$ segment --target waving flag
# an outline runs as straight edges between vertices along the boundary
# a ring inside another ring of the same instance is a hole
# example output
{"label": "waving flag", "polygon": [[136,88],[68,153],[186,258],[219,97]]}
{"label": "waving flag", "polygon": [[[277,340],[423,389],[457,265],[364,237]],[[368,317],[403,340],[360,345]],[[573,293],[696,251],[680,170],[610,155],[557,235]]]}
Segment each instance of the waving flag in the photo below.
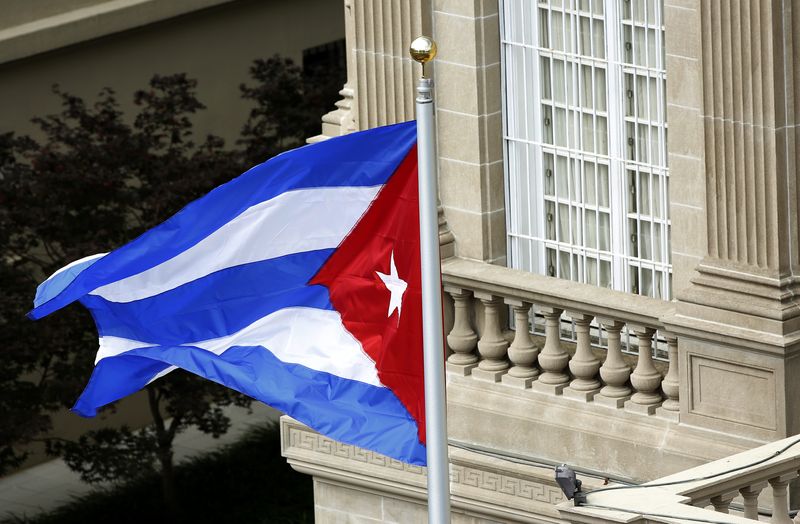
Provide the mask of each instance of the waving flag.
{"label": "waving flag", "polygon": [[39,286],[30,318],[39,319],[77,300],[90,310],[98,328],[100,345],[91,379],[73,409],[83,416],[94,416],[100,407],[132,393],[176,368],[182,368],[270,404],[327,436],[414,464],[425,464],[418,196],[415,122],[410,122],[344,136],[284,153],[254,168],[189,205],[162,224],[115,251],[82,259],[60,270]]}

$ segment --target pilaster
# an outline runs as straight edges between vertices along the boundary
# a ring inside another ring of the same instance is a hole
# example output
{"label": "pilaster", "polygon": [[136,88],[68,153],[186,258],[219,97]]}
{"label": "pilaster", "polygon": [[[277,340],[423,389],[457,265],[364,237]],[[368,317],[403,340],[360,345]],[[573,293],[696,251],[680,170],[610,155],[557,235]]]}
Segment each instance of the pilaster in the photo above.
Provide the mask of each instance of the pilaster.
{"label": "pilaster", "polygon": [[460,1],[432,0],[433,8],[432,15],[433,35],[440,49],[435,63],[438,133],[438,145],[441,201],[448,224],[456,240],[455,249],[459,257],[505,264],[506,242],[502,146],[502,127],[500,73],[500,47],[498,2],[494,0],[466,0]]}
{"label": "pilaster", "polygon": [[[387,2],[379,0],[344,0],[345,32],[347,55],[347,81],[339,93],[342,97],[336,104],[336,109],[322,116],[322,133],[306,140],[312,143],[360,130],[414,120],[415,79],[418,74],[409,55],[408,48],[414,37],[431,34],[430,0],[414,0],[407,2]],[[447,223],[443,208],[439,206],[439,235],[442,259],[454,256],[454,237]]]}
{"label": "pilaster", "polygon": [[345,32],[347,55],[347,81],[341,92],[342,98],[337,104],[337,108],[324,116],[322,134],[309,140],[313,142],[355,131],[406,121],[414,119],[415,79],[414,65],[408,53],[408,47],[411,41],[418,36],[430,33],[430,11],[429,0],[414,0],[407,2],[386,2],[379,0],[344,0]]}
{"label": "pilaster", "polygon": [[[789,0],[666,1],[668,83],[673,253],[675,263],[677,304],[673,315],[663,321],[681,338],[678,357],[681,374],[681,423],[696,424],[767,440],[800,432],[798,416],[789,408],[795,397],[792,378],[798,371],[800,343],[800,308],[794,296],[800,291],[800,226],[798,212],[797,162],[800,146],[797,130],[800,117],[800,5]],[[677,187],[681,177],[704,182],[702,191]],[[696,198],[704,194],[705,199],[684,206],[682,200]]]}
{"label": "pilaster", "polygon": [[800,52],[796,35],[800,32],[800,6],[784,0],[738,0],[730,2],[703,0],[700,5],[703,83],[703,110],[707,243],[705,256],[699,264],[691,285],[676,295],[686,304],[682,313],[722,324],[729,322],[737,326],[770,334],[779,345],[800,328],[800,308],[793,297],[800,289],[800,280],[796,275],[800,268],[798,214],[798,191],[796,161],[799,151],[797,129],[800,92]]}

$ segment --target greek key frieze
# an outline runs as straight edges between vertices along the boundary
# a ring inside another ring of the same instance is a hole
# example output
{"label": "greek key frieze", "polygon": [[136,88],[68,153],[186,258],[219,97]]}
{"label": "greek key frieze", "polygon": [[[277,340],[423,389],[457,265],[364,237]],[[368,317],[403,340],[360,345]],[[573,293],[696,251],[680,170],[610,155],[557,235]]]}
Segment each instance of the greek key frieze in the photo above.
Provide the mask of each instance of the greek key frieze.
{"label": "greek key frieze", "polygon": [[563,501],[563,494],[555,487],[532,481],[461,465],[451,465],[451,483],[474,487],[489,491],[550,504],[557,504]]}
{"label": "greek key frieze", "polygon": [[288,431],[289,448],[295,448],[331,456],[395,470],[408,472],[420,475],[424,474],[424,467],[409,465],[402,462],[371,451],[338,442],[308,430],[299,427],[289,426]]}

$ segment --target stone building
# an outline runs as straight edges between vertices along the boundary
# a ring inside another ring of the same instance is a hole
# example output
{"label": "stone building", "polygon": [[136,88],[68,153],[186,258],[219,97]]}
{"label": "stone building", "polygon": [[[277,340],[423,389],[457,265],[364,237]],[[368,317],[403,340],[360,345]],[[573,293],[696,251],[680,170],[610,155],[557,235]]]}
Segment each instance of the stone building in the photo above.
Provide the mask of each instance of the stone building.
{"label": "stone building", "polygon": [[[414,83],[420,69],[408,59],[407,46],[416,35],[430,34],[440,47],[432,68],[436,87],[442,251],[448,349],[447,382],[453,522],[665,522],[665,515],[701,518],[715,522],[748,522],[726,512],[752,517],[774,511],[773,522],[789,522],[787,488],[800,466],[793,439],[772,443],[799,433],[800,308],[796,301],[800,255],[797,160],[800,153],[800,4],[790,0],[457,0],[343,0],[349,73],[338,108],[323,117],[323,138],[413,118]],[[284,455],[296,469],[314,476],[317,522],[425,522],[425,471],[323,438],[286,417],[282,422]],[[602,501],[625,512],[571,507],[553,480],[553,465],[568,462],[589,489],[609,482],[640,483],[669,476],[671,487],[604,492]],[[775,462],[760,459],[788,446]]]}
{"label": "stone building", "polygon": [[103,87],[113,87],[125,110],[132,109],[133,91],[144,88],[154,74],[184,73],[198,81],[198,98],[209,107],[196,116],[195,125],[199,134],[212,133],[222,137],[229,143],[237,138],[251,106],[240,97],[239,84],[249,82],[248,69],[254,60],[280,54],[301,64],[308,52],[342,38],[345,31],[340,7],[324,0],[262,1],[238,0],[0,0],[0,132],[35,133],[29,119],[59,111],[59,101],[50,91],[55,82],[67,91],[92,101]]}

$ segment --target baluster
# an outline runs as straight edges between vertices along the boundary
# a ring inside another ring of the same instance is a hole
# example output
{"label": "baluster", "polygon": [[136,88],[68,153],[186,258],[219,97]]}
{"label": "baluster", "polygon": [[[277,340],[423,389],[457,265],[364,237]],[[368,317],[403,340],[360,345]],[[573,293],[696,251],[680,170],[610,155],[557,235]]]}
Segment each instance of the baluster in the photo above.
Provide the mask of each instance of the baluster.
{"label": "baluster", "polygon": [[471,303],[471,295],[469,291],[456,288],[446,287],[445,290],[450,294],[454,301],[454,322],[453,327],[447,337],[447,342],[453,353],[448,357],[447,364],[448,370],[457,372],[463,375],[469,375],[471,371],[477,364],[478,359],[474,352],[478,338],[470,323]]}
{"label": "baluster", "polygon": [[773,500],[773,513],[770,522],[774,524],[793,524],[788,514],[789,508],[787,488],[790,481],[797,476],[796,471],[788,474],[773,478],[768,481],[772,488]]}
{"label": "baluster", "polygon": [[529,312],[532,304],[514,299],[506,299],[505,303],[513,307],[515,318],[515,336],[508,350],[509,358],[513,365],[502,378],[502,382],[522,387],[528,388],[539,372],[534,363],[539,352],[538,348],[534,345],[529,332]]}
{"label": "baluster", "polygon": [[575,324],[576,338],[576,353],[569,362],[569,368],[574,378],[570,384],[564,391],[565,396],[576,398],[586,401],[590,401],[600,389],[601,384],[596,377],[601,363],[594,355],[591,348],[590,326],[593,316],[587,314],[568,312],[568,314]]}
{"label": "baluster", "polygon": [[664,333],[668,348],[669,368],[667,373],[662,382],[662,390],[667,398],[662,405],[663,410],[677,413],[680,409],[679,400],[679,373],[677,337],[668,333]]}
{"label": "baluster", "polygon": [[501,330],[500,323],[500,308],[503,303],[501,298],[493,295],[475,292],[475,296],[480,299],[484,307],[484,327],[482,335],[477,344],[479,352],[482,358],[479,363],[477,368],[471,372],[474,377],[495,382],[499,381],[508,368],[507,351],[509,345]]}
{"label": "baluster", "polygon": [[728,514],[731,501],[736,497],[737,493],[736,491],[732,491],[715,496],[711,497],[710,501],[714,508],[716,512]]}
{"label": "baluster", "polygon": [[631,395],[631,389],[626,385],[631,372],[630,368],[623,359],[621,347],[621,331],[624,326],[624,322],[606,318],[597,318],[607,333],[608,345],[607,357],[600,370],[600,375],[605,385],[594,398],[595,402],[617,408],[621,408]]}
{"label": "baluster", "polygon": [[560,336],[560,319],[563,309],[551,307],[543,307],[539,310],[545,318],[545,344],[538,357],[539,366],[542,370],[542,373],[532,387],[550,393],[561,394],[569,381],[569,376],[564,372],[571,356],[561,347]]}
{"label": "baluster", "polygon": [[637,364],[631,376],[631,383],[636,391],[631,398],[625,405],[626,409],[651,415],[662,401],[662,397],[658,390],[662,380],[662,376],[654,366],[652,358],[652,338],[655,331],[650,327],[628,325],[633,330],[638,340],[638,359]]}
{"label": "baluster", "polygon": [[744,516],[745,518],[753,520],[758,520],[758,498],[760,493],[766,485],[766,482],[756,483],[739,489],[739,493],[743,496]]}

